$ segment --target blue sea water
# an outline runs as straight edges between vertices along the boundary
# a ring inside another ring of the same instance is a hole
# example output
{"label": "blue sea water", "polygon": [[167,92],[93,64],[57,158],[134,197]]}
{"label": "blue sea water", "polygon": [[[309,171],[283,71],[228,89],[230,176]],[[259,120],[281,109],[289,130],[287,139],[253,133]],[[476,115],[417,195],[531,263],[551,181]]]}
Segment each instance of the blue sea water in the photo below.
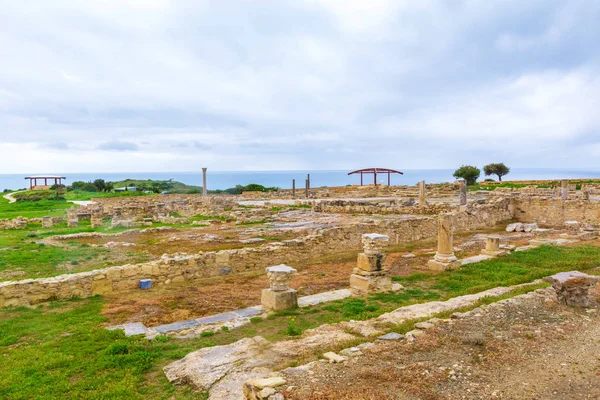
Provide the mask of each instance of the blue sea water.
{"label": "blue sea water", "polygon": [[[208,170],[207,185],[209,189],[224,189],[232,187],[238,184],[244,185],[255,183],[270,187],[291,188],[293,179],[295,179],[297,188],[302,188],[308,173],[310,174],[312,187],[329,186],[342,186],[360,183],[360,176],[356,175],[347,176],[348,171],[338,170],[284,171],[214,171]],[[44,172],[45,175],[61,175],[67,178],[65,182],[68,185],[75,181],[92,181],[99,178],[109,181],[118,181],[126,179],[145,179],[166,180],[171,179],[192,185],[202,186],[202,172],[191,172],[99,173],[74,173]],[[600,169],[555,169],[513,168],[505,180],[552,179],[600,178]],[[452,175],[454,169],[403,169],[404,175],[393,174],[391,178],[392,185],[413,185],[422,180],[435,183],[455,181]],[[26,188],[28,183],[23,177],[31,175],[42,175],[42,173],[32,173],[30,174],[0,174],[0,190]],[[373,175],[364,175],[364,184],[372,183]],[[378,176],[378,183],[387,183],[387,175]],[[480,179],[484,178],[483,174]]]}

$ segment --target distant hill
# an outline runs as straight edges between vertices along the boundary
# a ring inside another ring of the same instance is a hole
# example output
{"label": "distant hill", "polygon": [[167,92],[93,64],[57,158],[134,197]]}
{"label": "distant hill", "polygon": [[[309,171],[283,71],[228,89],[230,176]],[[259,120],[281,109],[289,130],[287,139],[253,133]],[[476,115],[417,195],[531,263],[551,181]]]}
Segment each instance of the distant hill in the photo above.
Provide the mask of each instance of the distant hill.
{"label": "distant hill", "polygon": [[202,193],[202,187],[200,186],[187,185],[181,182],[165,180],[151,180],[153,179],[141,180],[132,178],[120,181],[112,182],[114,188],[129,187],[135,187],[139,190],[144,191],[148,190],[150,191],[159,192],[168,191],[172,193],[185,194]]}

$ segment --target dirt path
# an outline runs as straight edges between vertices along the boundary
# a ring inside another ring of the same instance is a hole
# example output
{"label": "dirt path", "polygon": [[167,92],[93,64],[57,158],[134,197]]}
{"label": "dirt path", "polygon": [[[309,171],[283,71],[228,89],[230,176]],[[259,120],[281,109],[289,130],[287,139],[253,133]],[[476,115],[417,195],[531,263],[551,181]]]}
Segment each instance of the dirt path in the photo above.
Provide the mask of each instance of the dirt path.
{"label": "dirt path", "polygon": [[15,194],[20,193],[25,191],[15,191],[17,192],[8,193],[2,196],[7,200],[8,200],[9,204],[15,203],[17,200],[12,196]]}
{"label": "dirt path", "polygon": [[467,317],[441,324],[413,342],[404,341],[380,342],[362,355],[341,364],[318,363],[307,373],[286,375],[287,385],[297,387],[287,393],[286,399],[420,399],[428,400],[482,399],[600,399],[600,314],[558,305],[550,294],[483,308],[470,313]]}

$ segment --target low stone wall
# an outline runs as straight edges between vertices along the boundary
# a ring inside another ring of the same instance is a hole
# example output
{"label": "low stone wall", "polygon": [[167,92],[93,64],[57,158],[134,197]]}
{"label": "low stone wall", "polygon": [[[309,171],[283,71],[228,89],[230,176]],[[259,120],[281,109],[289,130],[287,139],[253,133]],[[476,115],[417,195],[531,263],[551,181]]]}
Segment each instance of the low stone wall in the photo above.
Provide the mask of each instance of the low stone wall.
{"label": "low stone wall", "polygon": [[189,217],[200,214],[209,215],[218,215],[224,211],[229,210],[236,206],[235,198],[230,196],[215,196],[203,197],[197,193],[192,195],[175,195],[143,196],[124,198],[104,198],[92,199],[96,204],[85,207],[91,211],[98,213],[102,218],[111,217],[115,217],[118,219],[129,219],[135,221],[139,221],[147,217],[151,217],[156,219],[167,218],[170,214],[175,213],[185,217]]}
{"label": "low stone wall", "polygon": [[[159,260],[141,264],[112,267],[92,271],[49,278],[0,283],[0,306],[29,305],[60,298],[81,297],[130,290],[138,287],[140,278],[151,278],[156,285],[176,283],[196,279],[241,272],[263,270],[266,266],[284,263],[297,267],[305,265],[313,259],[325,255],[361,249],[361,234],[376,232],[390,236],[391,243],[403,243],[433,237],[437,234],[437,216],[400,216],[399,217],[325,229],[302,238],[267,244],[259,247],[206,252],[193,255],[164,256]],[[509,199],[498,199],[491,204],[473,205],[466,210],[454,214],[455,226],[458,231],[473,230],[494,226],[499,222],[512,218]]]}
{"label": "low stone wall", "polygon": [[561,226],[567,221],[573,221],[586,222],[592,224],[600,224],[600,202],[594,201],[576,199],[570,200],[563,200],[559,198],[554,198],[535,196],[518,196],[511,199],[513,205],[515,218],[521,222],[535,222],[541,225],[552,226]]}
{"label": "low stone wall", "polygon": [[424,215],[434,215],[443,212],[447,212],[452,209],[449,205],[441,203],[429,205],[422,207],[417,206],[414,201],[403,201],[392,200],[373,202],[366,201],[340,200],[325,200],[312,203],[312,210],[316,212],[337,213],[364,214],[401,214]]}

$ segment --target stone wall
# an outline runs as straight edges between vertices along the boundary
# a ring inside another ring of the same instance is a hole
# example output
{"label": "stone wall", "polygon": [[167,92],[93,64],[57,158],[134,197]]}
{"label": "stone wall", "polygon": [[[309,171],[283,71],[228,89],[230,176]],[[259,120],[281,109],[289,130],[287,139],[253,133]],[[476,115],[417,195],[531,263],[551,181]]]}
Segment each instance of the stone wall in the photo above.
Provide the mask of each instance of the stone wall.
{"label": "stone wall", "polygon": [[[391,243],[403,243],[433,237],[437,234],[437,216],[398,216],[398,217],[324,229],[305,237],[276,243],[270,243],[259,247],[206,252],[193,255],[164,256],[159,260],[141,264],[112,267],[82,273],[62,275],[57,277],[0,283],[0,306],[21,305],[29,305],[60,298],[81,297],[130,290],[138,287],[140,278],[151,278],[156,285],[177,283],[185,281],[247,271],[262,271],[266,266],[284,263],[295,267],[305,265],[313,259],[325,255],[361,249],[361,234],[376,232],[390,236]],[[512,217],[509,199],[498,199],[490,204],[474,204],[464,211],[454,213],[455,226],[457,231],[475,230],[493,226]]]}
{"label": "stone wall", "polygon": [[197,193],[193,195],[171,195],[149,196],[140,196],[125,198],[104,198],[92,199],[97,204],[86,206],[92,211],[99,212],[102,218],[115,217],[118,219],[127,219],[139,221],[147,217],[158,219],[167,217],[171,214],[178,214],[188,218],[198,214],[209,215],[218,215],[224,211],[232,209],[236,204],[236,198],[229,196],[217,196],[203,197]]}
{"label": "stone wall", "polygon": [[562,226],[565,221],[573,221],[586,222],[592,224],[600,224],[600,202],[596,201],[582,200],[577,199],[569,200],[563,200],[559,198],[555,198],[535,196],[519,196],[511,198],[515,218],[521,222],[535,222],[540,225],[551,226]]}
{"label": "stone wall", "polygon": [[428,205],[425,207],[420,207],[415,205],[414,201],[382,200],[377,202],[362,200],[321,200],[323,201],[313,202],[312,206],[312,210],[316,212],[337,213],[362,214],[401,214],[424,215],[432,215],[450,211],[451,207],[449,205],[441,203]]}

